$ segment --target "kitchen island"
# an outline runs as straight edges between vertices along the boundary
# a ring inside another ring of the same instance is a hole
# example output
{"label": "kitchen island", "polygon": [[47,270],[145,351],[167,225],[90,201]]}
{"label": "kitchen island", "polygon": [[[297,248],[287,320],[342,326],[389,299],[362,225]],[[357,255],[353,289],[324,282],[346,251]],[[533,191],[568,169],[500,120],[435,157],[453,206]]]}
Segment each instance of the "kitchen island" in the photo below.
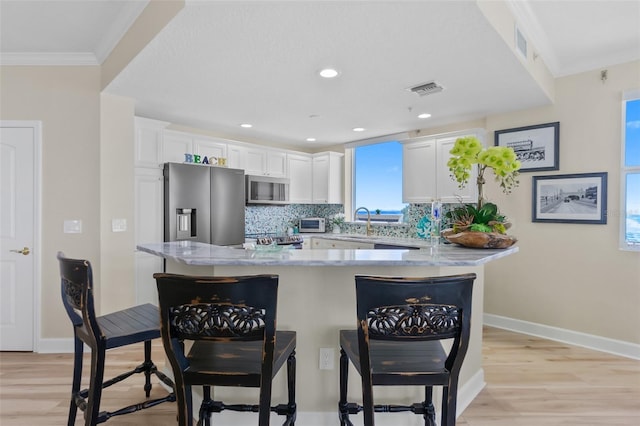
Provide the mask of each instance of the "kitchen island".
{"label": "kitchen island", "polygon": [[[451,245],[441,245],[436,250],[424,245],[419,249],[330,249],[294,250],[272,247],[255,250],[248,250],[217,246],[194,242],[172,242],[138,245],[139,250],[164,258],[166,262],[166,272],[196,275],[227,275],[276,274],[280,276],[277,327],[283,330],[294,330],[298,332],[297,360],[297,384],[298,424],[313,426],[337,424],[338,382],[338,330],[356,327],[355,274],[399,276],[437,276],[473,272],[477,275],[474,287],[471,340],[461,373],[458,397],[458,411],[462,411],[485,385],[482,367],[482,332],[484,264],[517,252],[518,248],[487,250],[469,249]],[[374,394],[389,403],[416,402],[423,399],[423,389],[418,387],[405,389],[376,387]],[[420,424],[421,417],[408,413],[380,414],[376,416],[377,424],[409,425]],[[279,374],[274,381],[273,402],[286,401],[285,374]],[[350,367],[349,395],[353,401],[361,401],[360,384],[356,370]],[[242,401],[241,397],[254,390],[217,389],[218,395],[227,402]],[[319,348],[334,348],[333,368],[320,370],[319,365]],[[327,235],[312,238],[340,239],[354,242],[371,240],[370,237],[334,237]],[[232,413],[225,413],[216,424],[231,424],[239,419]],[[353,419],[361,422],[363,416],[359,415]],[[407,246],[421,246],[404,241]]]}

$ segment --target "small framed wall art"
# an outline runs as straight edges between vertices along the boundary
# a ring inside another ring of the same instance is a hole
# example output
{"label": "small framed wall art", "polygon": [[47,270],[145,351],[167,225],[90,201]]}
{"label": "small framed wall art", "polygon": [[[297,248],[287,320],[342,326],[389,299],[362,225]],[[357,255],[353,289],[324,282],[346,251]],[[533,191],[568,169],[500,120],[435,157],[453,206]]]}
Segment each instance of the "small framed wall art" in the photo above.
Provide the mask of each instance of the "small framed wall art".
{"label": "small framed wall art", "polygon": [[532,222],[540,222],[576,223],[591,224],[607,224],[606,214],[607,204],[607,172],[589,173],[564,175],[534,176],[532,180],[533,184],[532,213]]}
{"label": "small framed wall art", "polygon": [[553,122],[544,124],[501,130],[495,131],[495,146],[503,146],[512,147],[522,164],[520,172],[559,170],[559,122]]}

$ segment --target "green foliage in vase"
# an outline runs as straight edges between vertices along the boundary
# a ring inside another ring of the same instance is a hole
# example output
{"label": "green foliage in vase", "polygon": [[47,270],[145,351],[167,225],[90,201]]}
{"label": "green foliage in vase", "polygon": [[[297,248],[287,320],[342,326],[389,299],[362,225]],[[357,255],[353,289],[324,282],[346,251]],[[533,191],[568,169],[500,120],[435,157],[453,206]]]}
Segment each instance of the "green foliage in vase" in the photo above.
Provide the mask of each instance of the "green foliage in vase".
{"label": "green foliage in vase", "polygon": [[496,205],[492,203],[484,203],[483,207],[479,208],[472,204],[466,204],[455,208],[446,213],[445,217],[452,226],[454,233],[466,231],[485,232],[495,232],[505,234],[509,225],[506,221],[505,216],[501,215]]}

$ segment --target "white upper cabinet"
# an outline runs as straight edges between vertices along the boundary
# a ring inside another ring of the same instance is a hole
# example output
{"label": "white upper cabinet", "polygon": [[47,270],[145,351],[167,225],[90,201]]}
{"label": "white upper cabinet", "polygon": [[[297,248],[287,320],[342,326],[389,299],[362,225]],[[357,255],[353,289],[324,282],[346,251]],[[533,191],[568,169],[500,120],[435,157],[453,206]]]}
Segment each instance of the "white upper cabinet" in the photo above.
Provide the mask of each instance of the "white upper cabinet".
{"label": "white upper cabinet", "polygon": [[162,143],[163,151],[163,163],[172,162],[181,163],[185,161],[185,154],[194,154],[193,143],[193,135],[181,132],[166,130],[163,135],[163,145]]}
{"label": "white upper cabinet", "polygon": [[229,144],[228,149],[229,160],[228,163],[229,167],[244,169],[246,175],[261,175],[273,177],[287,177],[287,152],[267,149],[256,146],[235,145]]}
{"label": "white upper cabinet", "polygon": [[403,145],[403,202],[408,203],[416,203],[431,202],[436,196],[436,181],[435,177],[436,159],[436,140],[428,138],[421,138]]}
{"label": "white upper cabinet", "polygon": [[242,152],[245,174],[250,175],[266,175],[266,150],[259,148],[248,147],[244,147]]}
{"label": "white upper cabinet", "polygon": [[479,129],[474,131],[458,132],[445,135],[431,136],[413,139],[403,143],[403,202],[412,203],[429,203],[437,199],[444,203],[471,202],[477,200],[477,188],[474,181],[477,171],[477,165],[473,167],[470,180],[465,188],[460,189],[456,181],[451,177],[447,164],[450,157],[449,153],[457,138],[467,136],[476,136],[484,145],[484,131]]}
{"label": "white upper cabinet", "polygon": [[313,154],[312,202],[316,204],[342,204],[344,199],[343,194],[343,176],[344,170],[343,159],[344,155],[340,153],[332,152]]}
{"label": "white upper cabinet", "polygon": [[461,202],[467,203],[477,200],[477,188],[476,181],[477,171],[477,165],[473,166],[470,180],[464,188],[460,188],[456,180],[452,177],[447,164],[450,157],[450,151],[458,138],[462,136],[454,136],[452,137],[440,138],[437,140],[438,146],[438,157],[437,164],[438,174],[437,178],[438,192],[438,197],[441,202],[448,202],[452,203]]}
{"label": "white upper cabinet", "polygon": [[266,175],[273,177],[288,177],[288,172],[287,153],[280,151],[272,151],[268,150],[266,156]]}
{"label": "white upper cabinet", "polygon": [[[244,169],[244,165],[243,158],[244,151],[243,147],[232,144],[227,145],[227,166],[231,168],[240,169]],[[246,169],[244,174],[247,174]]]}
{"label": "white upper cabinet", "polygon": [[[162,143],[162,155],[163,163],[170,162],[176,162],[181,163],[186,161],[215,165],[227,166],[227,160],[228,150],[226,141],[199,135],[184,132],[169,130],[165,130],[163,134]],[[219,164],[219,159],[223,160]]]}
{"label": "white upper cabinet", "polygon": [[162,155],[162,149],[163,129],[170,123],[139,117],[135,117],[134,160],[135,167],[154,168],[158,168],[162,167],[163,160]]}
{"label": "white upper cabinet", "polygon": [[194,154],[200,155],[201,161],[205,157],[207,157],[208,164],[226,166],[227,156],[227,143],[207,138],[195,137],[193,140],[193,144]]}
{"label": "white upper cabinet", "polygon": [[312,193],[313,188],[312,157],[310,154],[296,153],[287,153],[287,159],[290,183],[289,192],[290,202],[297,204],[309,204],[313,202]]}

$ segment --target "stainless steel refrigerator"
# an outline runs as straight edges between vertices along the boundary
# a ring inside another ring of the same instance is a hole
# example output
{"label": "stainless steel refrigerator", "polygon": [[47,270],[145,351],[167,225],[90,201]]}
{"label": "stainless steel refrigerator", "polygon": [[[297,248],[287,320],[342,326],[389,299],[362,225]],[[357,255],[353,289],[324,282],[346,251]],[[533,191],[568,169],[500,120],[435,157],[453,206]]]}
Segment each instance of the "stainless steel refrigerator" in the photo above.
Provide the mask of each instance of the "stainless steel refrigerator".
{"label": "stainless steel refrigerator", "polygon": [[165,163],[164,168],[164,241],[189,240],[218,245],[242,245],[245,237],[245,179],[243,170],[227,168],[175,163]]}

